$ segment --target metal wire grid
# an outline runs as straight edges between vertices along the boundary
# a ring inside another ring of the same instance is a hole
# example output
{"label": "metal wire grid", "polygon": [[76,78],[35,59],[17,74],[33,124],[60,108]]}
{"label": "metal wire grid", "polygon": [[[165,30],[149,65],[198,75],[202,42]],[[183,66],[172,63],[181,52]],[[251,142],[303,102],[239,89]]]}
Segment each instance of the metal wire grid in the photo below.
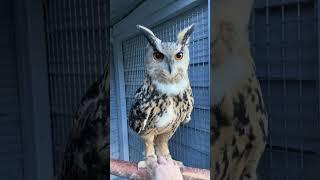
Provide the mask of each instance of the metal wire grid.
{"label": "metal wire grid", "polygon": [[303,0],[283,0],[279,1],[265,0],[257,0],[255,6],[255,10],[251,18],[250,35],[253,55],[256,62],[257,72],[262,88],[269,113],[269,125],[270,133],[267,149],[259,169],[260,178],[267,180],[285,179],[290,180],[305,180],[320,179],[320,174],[317,172],[320,168],[320,139],[319,132],[320,128],[319,113],[319,55],[318,57],[319,44],[318,40],[319,32],[318,25],[319,21],[317,1]]}
{"label": "metal wire grid", "polygon": [[44,1],[45,13],[45,24],[46,28],[48,76],[49,83],[51,126],[52,126],[54,170],[55,174],[59,174],[64,148],[73,120],[73,118],[81,99],[90,85],[102,75],[103,69],[103,64],[107,58],[107,27],[106,27],[108,15],[107,8],[107,1],[97,0],[57,0],[55,1]]}
{"label": "metal wire grid", "polygon": [[[191,122],[184,126],[179,128],[169,143],[171,153],[174,158],[183,161],[185,165],[204,168],[209,168],[210,134],[209,123],[209,63],[208,14],[207,4],[202,4],[155,27],[153,30],[158,37],[163,41],[176,41],[177,33],[184,28],[193,23],[196,23],[196,27],[190,42],[190,54],[191,60],[189,68],[189,76],[195,100],[195,107],[192,114]],[[133,99],[134,94],[143,81],[144,75],[144,63],[145,49],[147,42],[143,36],[139,35],[123,42],[124,65],[125,88],[127,112],[129,112]],[[143,144],[140,138],[133,131],[129,131],[128,135],[129,143],[129,159],[136,162],[143,159]]]}
{"label": "metal wire grid", "polygon": [[[119,107],[117,99],[116,84],[115,76],[113,68],[110,68],[110,129],[109,133],[110,137],[110,159],[121,159],[120,152],[120,148],[122,148],[120,144],[119,129],[120,125],[119,124],[119,120],[117,112],[118,112],[120,107]],[[112,175],[110,175],[110,178],[111,180],[116,179],[118,179],[116,180],[123,179]],[[113,67],[113,65],[110,66]]]}
{"label": "metal wire grid", "polygon": [[117,114],[118,110],[119,110],[116,93],[116,83],[114,75],[114,72],[111,68],[110,71],[110,96],[110,141],[110,158],[115,159],[120,159],[120,146],[119,141],[120,143],[119,136],[119,122]]}

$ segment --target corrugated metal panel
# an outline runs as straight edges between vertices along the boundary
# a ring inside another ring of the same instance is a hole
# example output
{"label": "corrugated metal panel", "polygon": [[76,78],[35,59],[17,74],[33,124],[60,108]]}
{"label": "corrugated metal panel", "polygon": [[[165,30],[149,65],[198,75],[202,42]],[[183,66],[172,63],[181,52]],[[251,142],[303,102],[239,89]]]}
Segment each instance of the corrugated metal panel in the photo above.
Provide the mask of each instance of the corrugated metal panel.
{"label": "corrugated metal panel", "polygon": [[14,180],[23,180],[23,162],[21,138],[21,122],[19,118],[19,106],[17,70],[17,66],[15,56],[14,30],[13,3],[12,1],[2,1],[0,7],[0,54],[1,58],[0,63],[0,145],[0,179],[7,180],[7,179]]}
{"label": "corrugated metal panel", "polygon": [[[163,41],[176,41],[176,37],[178,32],[192,23],[196,23],[196,27],[191,39],[189,48],[190,50],[190,59],[189,76],[195,100],[195,107],[192,114],[191,122],[183,127],[180,127],[174,136],[170,141],[170,148],[173,158],[183,161],[185,165],[204,168],[209,168],[210,135],[209,123],[209,64],[208,13],[207,4],[202,4],[167,21],[153,28],[156,35]],[[141,34],[123,42],[124,66],[125,86],[127,111],[129,111],[131,106],[134,94],[136,90],[142,83],[144,76],[144,61],[145,49],[147,42]],[[143,145],[141,140],[131,129],[129,132],[129,152],[130,160],[136,162],[143,159]]]}
{"label": "corrugated metal panel", "polygon": [[261,179],[269,180],[280,179],[300,180],[303,179],[320,179],[320,174],[316,172],[320,167],[320,142],[319,99],[319,60],[318,53],[319,45],[318,38],[319,32],[318,25],[319,19],[318,15],[317,2],[310,0],[284,0],[280,1],[266,0],[260,0],[256,2],[256,8],[252,17],[250,38],[251,36],[252,51],[256,62],[258,78],[259,77],[270,117],[269,121],[270,129],[270,137],[268,143],[268,147],[260,166],[260,173]]}

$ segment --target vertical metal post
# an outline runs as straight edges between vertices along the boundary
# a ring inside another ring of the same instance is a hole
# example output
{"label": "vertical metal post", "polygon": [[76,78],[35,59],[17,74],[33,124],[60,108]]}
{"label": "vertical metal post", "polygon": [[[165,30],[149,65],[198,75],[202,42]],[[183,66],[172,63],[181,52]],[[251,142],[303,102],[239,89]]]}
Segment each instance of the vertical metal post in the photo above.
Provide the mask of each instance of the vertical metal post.
{"label": "vertical metal post", "polygon": [[[320,91],[319,93],[320,89],[320,0],[317,0],[316,3],[316,7],[317,15],[316,19],[317,27],[318,39],[317,43],[318,47],[318,77],[317,81],[318,83],[318,88],[316,92],[317,92],[318,98],[318,108],[317,117],[320,118]],[[319,126],[320,128],[320,119],[318,119]]]}
{"label": "vertical metal post", "polygon": [[[282,103],[282,108],[283,112],[282,113],[283,123],[283,127],[286,132],[288,128],[288,121],[287,123],[288,118],[287,113],[288,113],[287,104],[285,103],[288,99],[287,80],[287,71],[286,66],[288,61],[287,60],[286,52],[285,39],[285,35],[284,37],[285,31],[285,25],[286,21],[285,16],[285,5],[283,0],[281,0],[281,47],[281,53],[282,77],[282,86],[283,90],[282,91],[284,100]],[[284,146],[284,156],[283,156],[285,160],[284,165],[285,163],[285,169],[287,170],[289,166],[288,159],[288,135],[286,134],[284,134],[284,144],[281,146]],[[285,173],[285,176],[286,180],[289,178],[287,173]]]}
{"label": "vertical metal post", "polygon": [[115,70],[117,86],[117,96],[118,100],[117,101],[120,108],[118,112],[118,116],[120,121],[119,123],[120,125],[119,130],[120,128],[120,137],[121,141],[120,150],[120,155],[121,159],[125,160],[129,160],[128,138],[127,119],[126,103],[125,92],[124,75],[123,60],[122,41],[118,40],[115,40],[114,47],[114,52],[113,50],[114,58]]}
{"label": "vertical metal post", "polygon": [[[303,79],[302,66],[303,62],[302,47],[301,48],[302,40],[302,32],[301,28],[302,28],[301,22],[302,24],[301,9],[301,5],[300,0],[298,0],[297,5],[297,16],[298,24],[297,22],[298,34],[298,41],[299,45],[298,50],[298,71],[299,95],[299,99],[298,104],[299,102],[299,109],[298,111],[300,118],[303,113],[302,100],[301,102],[303,95]],[[304,138],[302,138],[302,140],[300,143],[300,152],[301,154],[300,159],[300,163],[301,173],[302,171],[303,172],[304,156],[303,157],[304,151]],[[299,118],[299,120],[298,125],[300,129],[303,129],[303,120]],[[301,179],[304,180],[304,174],[302,173],[301,175]]]}
{"label": "vertical metal post", "polygon": [[[48,1],[46,1],[44,6],[45,8],[45,20],[46,28],[47,56],[47,60],[49,87],[49,97],[50,101],[49,105],[50,107],[50,111],[52,111],[56,105],[57,104],[56,100],[53,95],[57,92],[55,86],[55,78],[53,77],[53,73],[56,69],[54,65],[51,65],[51,62],[55,59],[54,55],[54,51],[52,43],[47,43],[53,41],[54,36],[53,35],[53,17],[52,10],[48,11],[50,6],[51,8],[52,2]],[[52,135],[54,132],[56,124],[56,117],[52,114],[50,114]],[[54,147],[52,148],[53,154],[53,173],[56,174],[56,165],[55,167],[56,161],[56,148]],[[54,146],[56,139],[57,138],[53,137],[52,138],[52,143]]]}
{"label": "vertical metal post", "polygon": [[[270,98],[271,96],[271,74],[270,58],[270,29],[269,14],[270,16],[269,10],[270,6],[269,5],[269,0],[266,0],[266,6],[265,4],[266,11],[265,15],[266,21],[266,45],[265,43],[266,49],[266,55],[265,60],[267,63],[267,97]],[[269,129],[270,133],[269,137],[270,153],[270,170],[271,170],[270,174],[271,180],[275,179],[274,178],[272,171],[273,167],[273,148],[272,150],[273,143],[273,139],[271,131],[272,131],[272,119],[269,119]],[[271,108],[269,108],[269,113],[271,113]]]}

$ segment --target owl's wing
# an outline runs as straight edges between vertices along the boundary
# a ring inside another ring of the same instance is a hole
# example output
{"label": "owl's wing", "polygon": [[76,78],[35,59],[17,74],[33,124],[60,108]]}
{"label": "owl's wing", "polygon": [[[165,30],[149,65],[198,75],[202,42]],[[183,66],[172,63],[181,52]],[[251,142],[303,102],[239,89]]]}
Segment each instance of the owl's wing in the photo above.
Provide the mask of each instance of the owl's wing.
{"label": "owl's wing", "polygon": [[130,129],[131,127],[135,132],[140,133],[145,127],[146,126],[149,115],[153,108],[154,108],[148,99],[150,99],[150,94],[154,93],[152,92],[148,92],[149,88],[145,87],[145,85],[144,85],[140,87],[136,92],[134,101],[129,113],[129,119],[128,117]]}
{"label": "owl's wing", "polygon": [[186,112],[187,114],[186,119],[181,123],[185,124],[188,123],[191,119],[191,113],[193,109],[194,104],[194,100],[191,87],[189,87],[185,92],[184,97],[185,95],[184,99],[186,99],[187,103],[187,112]]}

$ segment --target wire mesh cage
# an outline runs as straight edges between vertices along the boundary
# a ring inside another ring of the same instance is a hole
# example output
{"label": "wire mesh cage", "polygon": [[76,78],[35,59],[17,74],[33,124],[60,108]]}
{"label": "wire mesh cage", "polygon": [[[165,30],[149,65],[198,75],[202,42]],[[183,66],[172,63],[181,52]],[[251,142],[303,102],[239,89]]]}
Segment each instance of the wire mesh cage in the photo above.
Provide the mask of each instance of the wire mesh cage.
{"label": "wire mesh cage", "polygon": [[319,133],[320,128],[319,113],[319,14],[319,1],[305,0],[284,0],[280,1],[266,0],[257,0],[255,4],[255,8],[251,18],[250,31],[250,36],[252,48],[252,52],[256,63],[257,70],[257,74],[261,84],[264,97],[269,113],[269,125],[270,133],[267,148],[263,158],[260,164],[259,173],[261,179],[269,180],[282,179],[298,180],[307,179],[319,179],[320,175],[316,172],[320,167],[320,146],[319,142],[320,138]]}
{"label": "wire mesh cage", "polygon": [[119,159],[121,158],[120,153],[121,150],[120,149],[121,147],[119,141],[120,143],[119,126],[119,122],[118,118],[117,113],[113,113],[119,111],[119,106],[116,96],[117,98],[116,87],[116,83],[114,71],[111,68],[110,71],[110,104],[113,106],[110,106],[110,151],[110,157],[113,159]]}
{"label": "wire mesh cage", "polygon": [[44,1],[44,14],[46,30],[47,56],[50,103],[50,110],[53,146],[54,173],[57,175],[59,173],[65,145],[68,139],[75,113],[82,97],[93,82],[95,82],[103,73],[103,65],[107,58],[108,51],[107,42],[108,31],[107,28],[108,9],[107,1],[93,0],[58,0],[56,1]]}
{"label": "wire mesh cage", "polygon": [[[203,168],[209,168],[210,134],[209,123],[210,125],[209,110],[209,50],[208,13],[207,4],[204,3],[192,9],[180,14],[165,22],[152,28],[156,35],[163,41],[176,41],[177,35],[179,31],[193,23],[196,25],[195,31],[192,35],[189,46],[190,52],[190,60],[189,73],[190,83],[192,87],[195,103],[194,109],[191,116],[191,121],[186,125],[179,128],[169,143],[170,151],[174,159],[182,161],[185,165]],[[147,40],[141,34],[122,42],[123,54],[126,103],[127,114],[132,104],[134,94],[143,81],[144,75],[144,58],[146,51]],[[143,159],[143,144],[140,138],[137,134],[130,130],[128,134],[129,150],[129,157],[131,161],[137,162]]]}

